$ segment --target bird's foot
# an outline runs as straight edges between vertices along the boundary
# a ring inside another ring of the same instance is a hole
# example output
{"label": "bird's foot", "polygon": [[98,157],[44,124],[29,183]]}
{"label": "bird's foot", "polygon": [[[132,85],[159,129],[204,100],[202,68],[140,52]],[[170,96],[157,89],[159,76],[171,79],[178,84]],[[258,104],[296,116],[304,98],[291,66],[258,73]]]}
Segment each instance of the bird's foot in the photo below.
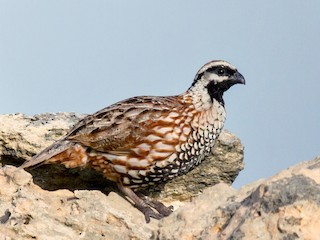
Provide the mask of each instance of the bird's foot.
{"label": "bird's foot", "polygon": [[139,194],[140,197],[144,202],[146,204],[150,207],[158,211],[158,213],[164,217],[169,216],[173,211],[173,206],[166,207],[164,204],[159,201],[152,199],[149,198],[145,196]]}
{"label": "bird's foot", "polygon": [[148,206],[141,206],[135,205],[137,209],[143,213],[145,217],[146,222],[148,223],[150,222],[150,218],[153,218],[159,220],[163,218],[164,216],[162,214],[155,211],[150,207]]}
{"label": "bird's foot", "polygon": [[158,201],[150,199],[140,194],[139,193],[140,197],[134,192],[129,188],[124,186],[120,183],[118,183],[118,186],[121,191],[129,198],[134,202],[136,208],[142,212],[144,214],[146,222],[148,223],[150,222],[150,218],[158,219],[158,220],[171,214],[173,210],[173,206],[166,207],[165,205]]}

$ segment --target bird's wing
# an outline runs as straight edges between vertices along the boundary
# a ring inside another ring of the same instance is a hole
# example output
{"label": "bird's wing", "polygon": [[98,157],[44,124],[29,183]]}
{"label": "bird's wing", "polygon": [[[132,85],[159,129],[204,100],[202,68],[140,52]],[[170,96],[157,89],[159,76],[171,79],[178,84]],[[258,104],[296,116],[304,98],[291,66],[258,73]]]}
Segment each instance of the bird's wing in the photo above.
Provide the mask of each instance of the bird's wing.
{"label": "bird's wing", "polygon": [[133,143],[139,141],[139,139],[149,133],[150,126],[158,120],[160,116],[167,115],[176,104],[175,97],[149,97],[143,96],[128,99],[117,103],[86,117],[73,127],[67,135],[65,139],[72,142],[76,142],[93,149],[97,151],[107,152],[114,151],[120,152],[127,151],[131,148]]}

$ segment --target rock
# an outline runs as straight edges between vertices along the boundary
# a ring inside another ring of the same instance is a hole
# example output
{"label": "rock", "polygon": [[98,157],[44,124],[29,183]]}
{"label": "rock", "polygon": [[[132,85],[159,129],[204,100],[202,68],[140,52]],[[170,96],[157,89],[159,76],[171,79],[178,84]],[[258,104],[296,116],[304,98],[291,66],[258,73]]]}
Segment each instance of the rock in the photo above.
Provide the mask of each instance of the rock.
{"label": "rock", "polygon": [[154,233],[153,238],[156,239],[200,239],[201,233],[205,227],[212,222],[213,214],[216,209],[227,201],[229,197],[233,196],[236,192],[236,190],[230,187],[226,183],[221,183],[216,185],[205,190],[200,196],[196,198],[190,203],[186,204],[178,209],[171,215],[165,219],[161,220],[159,223],[159,229]]}
{"label": "rock", "polygon": [[[231,165],[243,166],[238,162],[243,151],[238,139],[224,131],[214,151],[215,156],[208,159],[191,173],[190,178],[184,176],[163,186],[161,191],[152,194],[176,206],[175,211],[169,216],[159,221],[153,219],[146,225],[144,216],[125,199],[114,192],[105,195],[101,190],[106,183],[104,179],[89,171],[68,170],[60,167],[48,166],[40,167],[30,173],[12,166],[7,165],[0,167],[0,239],[118,239],[183,239],[266,239],[318,239],[320,234],[320,157],[308,162],[303,162],[268,179],[258,181],[237,190],[224,183],[214,184],[220,181],[229,183],[236,172]],[[0,116],[0,149],[3,163],[19,164],[19,158],[27,158],[50,142],[61,136],[71,124],[79,118],[75,115],[47,115],[30,118],[20,115],[10,115]],[[205,169],[195,171],[206,163],[211,170]],[[45,129],[49,134],[35,130],[36,126]],[[19,121],[16,126],[10,118]],[[64,117],[63,123],[54,125]],[[209,161],[214,161],[210,167]],[[219,164],[219,168],[213,164]]]}
{"label": "rock", "polygon": [[[59,190],[51,192],[43,189],[32,183],[32,176],[23,170],[11,166],[7,166],[0,169],[0,185],[5,187],[0,188],[0,239],[90,239],[150,239],[153,229],[157,227],[157,223],[154,219],[150,224],[145,224],[144,218],[138,210],[133,207],[130,203],[116,193],[111,193],[107,196],[99,191],[91,190],[93,191],[84,190],[72,192],[68,190]],[[22,178],[26,179],[21,182]]]}
{"label": "rock", "polygon": [[86,116],[72,113],[65,113],[51,114],[47,114],[36,115],[31,117],[20,114],[14,114],[0,115],[0,156],[8,156],[23,159],[28,159],[32,156],[64,135],[70,127],[76,123],[80,118]]}
{"label": "rock", "polygon": [[[22,114],[8,115],[0,115],[0,154],[3,164],[20,165],[21,163],[63,136],[79,119],[85,116],[72,113],[59,113],[55,114],[42,114],[29,117]],[[213,155],[209,156],[202,164],[187,174],[166,183],[145,191],[143,193],[166,203],[171,203],[174,201],[182,201],[188,200],[192,197],[197,195],[209,186],[222,182],[229,184],[233,182],[238,174],[243,168],[243,147],[238,138],[227,131],[223,131],[213,151]],[[78,189],[98,189],[107,192],[116,190],[113,183],[108,182],[99,174],[91,170],[66,169],[62,166],[55,165],[47,166],[40,167],[33,170],[28,170],[33,176],[34,182],[44,189],[49,190],[68,189],[72,191]]]}
{"label": "rock", "polygon": [[116,193],[111,192],[108,196],[96,190],[77,190],[73,192],[65,189],[53,191],[44,190],[32,182],[32,176],[25,171],[11,166],[0,167],[0,239],[143,239],[155,239],[159,240],[172,239],[261,239],[265,240],[278,239],[318,239],[320,232],[320,164],[320,157],[314,160],[301,163],[278,174],[266,180],[261,180],[237,190],[224,183],[209,187],[191,201],[182,205],[169,216],[159,221],[152,219],[150,223],[146,224],[143,215],[127,201]]}
{"label": "rock", "polygon": [[320,233],[320,158],[316,158],[315,160],[301,163],[266,180],[261,180],[256,183],[244,187],[238,191],[225,184],[219,184],[213,187],[207,189],[198,197],[191,202],[180,208],[168,217],[161,220],[159,224],[159,228],[154,232],[153,239],[261,239],[265,240],[278,239],[319,239]]}

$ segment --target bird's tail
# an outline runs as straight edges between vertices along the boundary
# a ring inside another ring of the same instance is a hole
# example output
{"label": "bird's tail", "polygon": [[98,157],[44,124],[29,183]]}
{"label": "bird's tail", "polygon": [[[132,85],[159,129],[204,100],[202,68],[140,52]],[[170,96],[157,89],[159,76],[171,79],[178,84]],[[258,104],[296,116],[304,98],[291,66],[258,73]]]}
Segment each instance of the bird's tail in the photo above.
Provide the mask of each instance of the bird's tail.
{"label": "bird's tail", "polygon": [[70,168],[74,167],[83,166],[86,164],[86,160],[87,156],[86,153],[86,149],[81,146],[77,144],[64,139],[62,139],[49,146],[36,155],[31,159],[22,164],[19,168],[35,167],[43,164],[60,163],[64,164],[66,167]]}

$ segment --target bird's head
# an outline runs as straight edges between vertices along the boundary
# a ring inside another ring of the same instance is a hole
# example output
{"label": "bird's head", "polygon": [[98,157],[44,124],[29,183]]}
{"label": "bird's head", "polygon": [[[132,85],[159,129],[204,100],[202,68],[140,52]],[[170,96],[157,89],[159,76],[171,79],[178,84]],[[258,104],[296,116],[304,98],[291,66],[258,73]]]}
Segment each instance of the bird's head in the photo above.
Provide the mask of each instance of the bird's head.
{"label": "bird's head", "polygon": [[202,67],[200,69],[197,73],[191,86],[188,91],[195,94],[198,98],[201,94],[201,100],[204,104],[207,101],[211,101],[211,104],[214,99],[223,104],[224,104],[222,97],[224,92],[232,86],[236,84],[245,84],[245,80],[243,76],[238,72],[236,68],[229,63],[225,61],[220,60],[216,60],[207,63]]}

